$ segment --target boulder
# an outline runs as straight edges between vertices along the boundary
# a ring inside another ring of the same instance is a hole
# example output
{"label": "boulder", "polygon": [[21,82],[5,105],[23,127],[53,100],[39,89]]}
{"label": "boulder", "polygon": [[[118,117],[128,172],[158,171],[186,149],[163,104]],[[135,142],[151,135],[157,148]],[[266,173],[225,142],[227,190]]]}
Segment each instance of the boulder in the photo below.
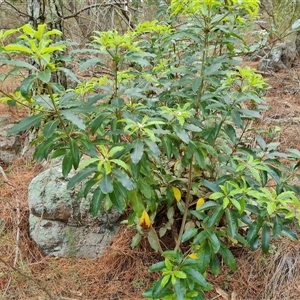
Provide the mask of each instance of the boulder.
{"label": "boulder", "polygon": [[14,159],[16,159],[21,146],[20,137],[16,135],[9,136],[7,135],[8,131],[13,125],[10,121],[11,118],[9,114],[2,114],[4,115],[0,115],[0,163],[7,164],[5,165],[10,164],[12,163]]}
{"label": "boulder", "polygon": [[286,41],[286,42],[275,44],[273,48],[263,57],[258,66],[258,70],[266,72],[266,71],[270,71],[277,72],[283,69],[288,69],[292,67],[293,67],[297,58],[297,52],[295,43],[294,43],[290,41]]}
{"label": "boulder", "polygon": [[113,209],[107,212],[101,209],[98,216],[94,218],[89,213],[92,194],[89,194],[86,199],[77,200],[76,189],[68,190],[67,185],[70,178],[74,173],[67,178],[64,178],[61,172],[61,166],[56,166],[41,173],[32,180],[29,186],[29,192],[28,197],[30,212],[29,222],[30,226],[30,236],[37,244],[45,255],[52,256],[60,256],[64,257],[71,256],[90,258],[99,257],[110,243],[112,238],[118,230],[120,225],[119,220],[121,215]]}

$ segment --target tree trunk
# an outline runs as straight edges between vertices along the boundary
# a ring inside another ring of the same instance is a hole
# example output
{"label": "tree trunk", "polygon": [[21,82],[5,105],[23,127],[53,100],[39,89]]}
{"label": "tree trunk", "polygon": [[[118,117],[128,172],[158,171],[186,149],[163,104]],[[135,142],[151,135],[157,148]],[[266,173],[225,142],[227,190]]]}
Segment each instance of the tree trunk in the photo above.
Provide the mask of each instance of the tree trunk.
{"label": "tree trunk", "polygon": [[[64,25],[63,4],[63,0],[27,0],[26,4],[27,8],[27,12],[29,16],[28,23],[31,24],[34,29],[37,29],[38,25],[46,23],[49,30],[56,29],[62,32],[62,36],[55,35],[51,38],[55,37],[54,43],[64,38]],[[67,81],[66,76],[64,72],[57,72],[52,74],[52,81],[61,85],[65,88],[67,88]],[[65,66],[65,62],[59,60],[58,53],[54,53],[54,58],[59,66],[63,67]]]}

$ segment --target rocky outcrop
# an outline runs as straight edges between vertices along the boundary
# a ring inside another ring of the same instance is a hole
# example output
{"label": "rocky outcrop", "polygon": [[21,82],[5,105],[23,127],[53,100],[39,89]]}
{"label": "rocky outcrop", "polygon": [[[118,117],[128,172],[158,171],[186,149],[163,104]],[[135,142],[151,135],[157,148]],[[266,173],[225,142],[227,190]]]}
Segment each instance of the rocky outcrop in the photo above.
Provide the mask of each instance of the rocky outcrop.
{"label": "rocky outcrop", "polygon": [[10,121],[11,118],[9,114],[4,114],[0,115],[0,163],[5,164],[9,164],[13,162],[13,160],[17,158],[17,154],[19,153],[21,145],[19,136],[14,135],[10,136],[7,135],[8,131],[13,125]]}
{"label": "rocky outcrop", "polygon": [[279,43],[273,46],[271,50],[263,57],[258,66],[258,70],[266,72],[269,71],[277,72],[283,69],[291,68],[294,65],[297,58],[297,52],[295,43],[294,43],[290,41],[285,41],[287,42]]}
{"label": "rocky outcrop", "polygon": [[106,212],[102,209],[96,218],[92,217],[89,212],[91,199],[92,195],[88,195],[87,199],[77,200],[76,191],[67,189],[68,179],[64,178],[61,172],[61,166],[57,166],[41,173],[32,180],[29,186],[29,193],[28,197],[30,212],[30,216],[29,220],[30,226],[30,236],[39,246],[45,255],[54,256],[66,256],[87,257],[92,258],[100,256],[110,243],[112,238],[119,228],[119,224],[120,214],[113,210]]}

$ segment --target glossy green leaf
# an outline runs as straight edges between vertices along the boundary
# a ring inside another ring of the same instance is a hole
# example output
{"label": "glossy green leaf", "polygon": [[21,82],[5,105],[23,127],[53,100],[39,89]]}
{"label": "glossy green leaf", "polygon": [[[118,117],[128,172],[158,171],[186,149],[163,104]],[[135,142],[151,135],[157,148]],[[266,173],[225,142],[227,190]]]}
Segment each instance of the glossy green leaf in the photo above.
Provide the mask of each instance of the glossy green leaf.
{"label": "glossy green leaf", "polygon": [[45,139],[48,139],[56,130],[58,126],[59,122],[59,120],[52,120],[54,121],[50,121],[46,123],[43,129],[43,136],[44,134]]}
{"label": "glossy green leaf", "polygon": [[[117,210],[118,212],[123,213],[125,208],[125,203],[123,198],[121,194],[117,188],[114,188],[112,192],[109,193],[109,197],[112,203]],[[101,188],[101,182],[100,184],[100,190]]]}
{"label": "glossy green leaf", "polygon": [[296,233],[293,231],[287,226],[283,226],[282,231],[282,235],[283,235],[289,238],[293,241],[298,241],[298,237]]}
{"label": "glossy green leaf", "polygon": [[230,269],[234,272],[236,271],[236,261],[231,251],[222,243],[221,244],[219,252],[221,255],[223,259]]}
{"label": "glossy green leaf", "polygon": [[44,116],[41,112],[40,114],[34,115],[23,119],[18,123],[8,130],[8,135],[16,134],[22,131],[24,131],[32,127],[36,127],[39,126]]}
{"label": "glossy green leaf", "polygon": [[39,78],[42,82],[47,83],[50,81],[51,77],[51,71],[47,68],[46,70],[42,71],[41,71],[37,74],[38,80]]}
{"label": "glossy green leaf", "polygon": [[271,236],[270,229],[269,225],[265,223],[262,228],[262,238],[261,236],[262,242],[262,248],[264,254],[268,253],[270,245],[271,240]]}
{"label": "glossy green leaf", "polygon": [[91,213],[93,217],[97,216],[100,209],[102,203],[106,195],[102,193],[100,187],[98,186],[95,190],[93,194],[93,196],[91,204]]}
{"label": "glossy green leaf", "polygon": [[211,260],[210,264],[210,268],[212,273],[214,276],[218,276],[220,272],[220,263],[219,259],[217,255],[215,255]]}
{"label": "glossy green leaf", "polygon": [[104,174],[101,179],[100,184],[100,188],[103,194],[108,194],[113,192],[113,185],[112,178],[111,174]]}
{"label": "glossy green leaf", "polygon": [[134,164],[137,164],[141,159],[143,155],[144,149],[144,143],[140,140],[136,140],[133,145],[133,150],[130,155],[131,155],[131,159]]}
{"label": "glossy green leaf", "polygon": [[184,271],[188,276],[190,278],[196,283],[200,285],[204,290],[210,290],[214,287],[209,283],[208,283],[203,275],[198,271],[192,268],[183,268]]}
{"label": "glossy green leaf", "polygon": [[72,158],[72,156],[70,152],[67,152],[64,157],[62,161],[62,173],[64,177],[67,177],[70,172],[72,168],[73,163]]}
{"label": "glossy green leaf", "polygon": [[32,97],[33,93],[33,85],[36,79],[36,77],[34,76],[27,76],[22,82],[19,89],[22,96],[27,100],[28,100]]}
{"label": "glossy green leaf", "polygon": [[128,190],[130,191],[134,189],[134,184],[130,177],[125,172],[120,169],[113,169],[113,174],[116,179]]}
{"label": "glossy green leaf", "polygon": [[198,269],[199,272],[203,274],[206,270],[210,263],[211,258],[213,253],[211,251],[210,246],[207,240],[200,245],[200,248],[198,252],[198,257],[197,261],[199,262]]}
{"label": "glossy green leaf", "polygon": [[214,253],[217,253],[219,251],[220,245],[220,241],[218,237],[215,233],[210,230],[206,230],[206,235],[208,238],[212,249]]}
{"label": "glossy green leaf", "polygon": [[237,232],[238,222],[236,212],[233,211],[229,209],[226,209],[225,211],[226,219],[228,227],[228,231],[229,235],[233,238],[235,238]]}
{"label": "glossy green leaf", "polygon": [[75,171],[78,168],[81,156],[81,154],[79,150],[78,146],[75,140],[76,139],[74,139],[70,137],[69,139],[70,151],[72,159],[72,164],[73,164]]}
{"label": "glossy green leaf", "polygon": [[281,233],[283,228],[283,224],[282,220],[280,216],[276,214],[274,219],[273,228],[273,236],[276,240],[280,235]]}
{"label": "glossy green leaf", "polygon": [[169,160],[172,156],[172,144],[171,140],[168,136],[164,136],[161,140],[162,140],[162,144],[168,158]]}
{"label": "glossy green leaf", "polygon": [[262,226],[262,222],[255,220],[257,221],[253,222],[248,231],[247,235],[247,239],[250,244],[257,236],[259,231]]}
{"label": "glossy green leaf", "polygon": [[174,286],[174,290],[176,297],[176,299],[185,299],[186,293],[186,281],[183,279],[179,279],[177,278]]}
{"label": "glossy green leaf", "polygon": [[63,110],[61,113],[66,119],[79,128],[83,130],[85,130],[86,127],[81,118],[79,117],[70,110]]}
{"label": "glossy green leaf", "polygon": [[165,261],[161,261],[159,262],[154,264],[150,266],[149,270],[150,272],[154,272],[161,271],[164,267],[165,269]]}
{"label": "glossy green leaf", "polygon": [[96,168],[95,166],[91,165],[89,165],[89,166],[80,171],[70,179],[67,185],[67,188],[70,189],[72,188],[81,182],[87,179],[91,174],[95,172]]}
{"label": "glossy green leaf", "polygon": [[220,219],[224,212],[222,205],[219,205],[215,207],[213,212],[212,215],[211,214],[206,222],[207,227],[208,225],[208,228],[212,228],[213,226],[217,226],[218,223]]}
{"label": "glossy green leaf", "polygon": [[198,229],[196,228],[190,228],[186,230],[182,236],[182,241],[183,243],[189,240],[195,236],[197,235],[198,231]]}

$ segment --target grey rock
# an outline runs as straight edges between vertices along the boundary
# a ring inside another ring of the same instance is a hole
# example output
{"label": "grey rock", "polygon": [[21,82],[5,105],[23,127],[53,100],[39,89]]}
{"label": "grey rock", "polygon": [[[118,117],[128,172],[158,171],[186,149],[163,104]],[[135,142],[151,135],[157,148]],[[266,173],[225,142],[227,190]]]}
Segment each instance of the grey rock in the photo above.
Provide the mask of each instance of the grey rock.
{"label": "grey rock", "polygon": [[119,228],[120,213],[112,209],[106,213],[102,208],[95,219],[89,213],[92,194],[88,195],[87,199],[77,200],[76,191],[67,189],[67,185],[70,178],[64,178],[61,172],[61,166],[57,166],[49,169],[41,173],[32,180],[29,186],[29,192],[28,197],[30,212],[30,216],[29,220],[30,226],[30,236],[39,246],[45,255],[56,256],[99,257],[110,243],[112,238]]}
{"label": "grey rock", "polygon": [[7,134],[9,129],[14,125],[10,123],[10,115],[6,114],[2,114],[4,115],[0,115],[0,162],[6,164],[10,164],[14,161],[13,160],[17,158],[17,155],[20,150],[21,143],[20,140],[19,136],[15,135],[9,136]]}
{"label": "grey rock", "polygon": [[263,57],[258,66],[258,70],[263,71],[272,71],[277,72],[283,69],[290,68],[294,65],[297,58],[297,52],[295,43],[294,43],[290,41],[286,41],[286,42],[276,44],[269,52],[268,54]]}

